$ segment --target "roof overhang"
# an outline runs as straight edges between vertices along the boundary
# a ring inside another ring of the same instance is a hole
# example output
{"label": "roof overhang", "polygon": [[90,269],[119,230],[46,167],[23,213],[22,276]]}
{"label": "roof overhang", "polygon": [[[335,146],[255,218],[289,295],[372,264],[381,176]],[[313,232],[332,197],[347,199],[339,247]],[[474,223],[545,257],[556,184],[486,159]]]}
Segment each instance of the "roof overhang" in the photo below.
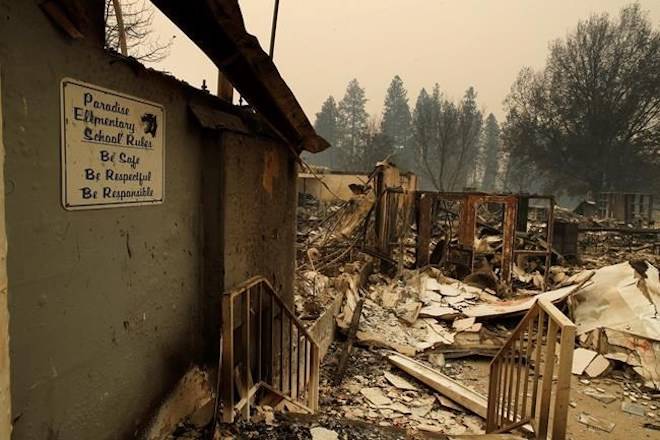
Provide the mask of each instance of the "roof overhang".
{"label": "roof overhang", "polygon": [[315,153],[325,150],[330,146],[328,142],[317,134],[294,95],[279,73],[271,58],[264,52],[256,38],[247,32],[237,0],[151,0],[155,5],[204,51],[235,88],[267,121],[277,133],[299,153],[304,150]]}

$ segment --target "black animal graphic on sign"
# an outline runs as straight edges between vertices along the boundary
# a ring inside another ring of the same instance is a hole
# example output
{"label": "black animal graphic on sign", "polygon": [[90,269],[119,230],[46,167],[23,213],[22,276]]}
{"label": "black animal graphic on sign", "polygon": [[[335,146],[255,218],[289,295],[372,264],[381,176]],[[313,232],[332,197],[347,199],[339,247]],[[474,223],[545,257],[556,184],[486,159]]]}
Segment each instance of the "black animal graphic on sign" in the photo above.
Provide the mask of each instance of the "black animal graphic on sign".
{"label": "black animal graphic on sign", "polygon": [[156,135],[158,126],[157,119],[156,115],[150,113],[146,113],[142,115],[141,119],[144,131],[145,134],[149,134],[153,137],[157,136]]}

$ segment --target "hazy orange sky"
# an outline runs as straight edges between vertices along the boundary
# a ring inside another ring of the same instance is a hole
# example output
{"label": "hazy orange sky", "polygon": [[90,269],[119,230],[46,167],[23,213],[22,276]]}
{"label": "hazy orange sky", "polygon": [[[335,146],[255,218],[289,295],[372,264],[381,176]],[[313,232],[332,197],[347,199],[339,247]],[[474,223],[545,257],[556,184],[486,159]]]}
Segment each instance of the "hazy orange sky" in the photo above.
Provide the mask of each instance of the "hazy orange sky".
{"label": "hazy orange sky", "polygon": [[[281,0],[275,55],[276,65],[312,121],[325,98],[331,94],[338,100],[342,98],[347,83],[355,76],[365,88],[369,99],[367,109],[371,115],[380,115],[386,89],[395,73],[403,78],[412,108],[421,87],[430,89],[436,81],[451,98],[459,99],[467,87],[474,86],[480,103],[487,112],[493,112],[499,119],[503,118],[502,102],[521,67],[527,65],[537,68],[542,67],[547,55],[549,42],[565,35],[583,18],[594,12],[606,12],[617,15],[619,10],[631,1],[621,0]],[[168,71],[199,88],[204,78],[215,92],[217,70],[199,49],[162,15],[158,14],[154,21],[158,33],[164,37],[176,35],[169,58],[151,67]],[[239,0],[249,32],[258,37],[263,48],[268,48],[274,0]],[[660,26],[660,0],[643,0],[639,3],[647,10],[654,25]]]}

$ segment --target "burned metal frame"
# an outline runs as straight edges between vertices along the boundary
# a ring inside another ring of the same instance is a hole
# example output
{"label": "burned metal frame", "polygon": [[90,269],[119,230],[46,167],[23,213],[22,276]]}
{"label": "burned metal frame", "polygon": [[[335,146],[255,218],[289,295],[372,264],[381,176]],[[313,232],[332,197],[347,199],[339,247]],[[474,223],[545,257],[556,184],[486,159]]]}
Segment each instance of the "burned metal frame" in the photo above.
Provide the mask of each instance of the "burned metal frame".
{"label": "burned metal frame", "polygon": [[549,272],[552,262],[552,257],[553,251],[552,247],[554,230],[554,213],[555,201],[553,196],[545,195],[520,195],[519,198],[524,199],[528,202],[531,200],[546,200],[548,203],[546,224],[547,222],[545,242],[546,243],[545,250],[536,250],[514,249],[514,258],[521,256],[536,256],[545,258],[545,266],[543,287],[542,291],[546,289]]}
{"label": "burned metal frame", "polygon": [[[469,262],[469,270],[473,272],[475,264],[475,231],[480,224],[477,213],[479,206],[485,204],[499,204],[503,206],[502,236],[502,273],[501,280],[507,285],[511,285],[513,266],[518,256],[536,256],[545,258],[544,289],[547,284],[547,279],[552,261],[552,245],[555,201],[551,195],[490,194],[478,192],[454,192],[408,191],[409,198],[415,202],[401,205],[400,198],[405,192],[401,187],[387,187],[386,182],[393,179],[385,176],[377,184],[376,231],[378,249],[383,256],[391,259],[391,246],[394,242],[393,236],[399,233],[398,242],[402,241],[402,236],[408,224],[409,217],[405,212],[415,210],[415,221],[417,226],[416,255],[415,267],[420,268],[430,264],[430,247],[432,232],[433,211],[437,201],[460,202],[459,213],[458,250],[467,253]],[[547,200],[547,222],[544,249],[520,249],[516,247],[519,207],[520,201],[538,200]],[[400,209],[404,210],[405,223],[402,228],[397,228],[396,221],[392,217],[400,214]]]}
{"label": "burned metal frame", "polygon": [[440,200],[460,202],[458,239],[460,250],[468,254],[470,271],[474,270],[474,248],[475,230],[478,226],[477,215],[478,207],[483,204],[501,204],[504,208],[503,228],[502,271],[502,279],[510,285],[514,251],[516,220],[517,216],[518,196],[514,195],[502,195],[466,192],[439,192],[417,191],[417,225],[418,233],[416,254],[417,258],[416,263],[417,268],[429,265],[429,253],[434,202]]}

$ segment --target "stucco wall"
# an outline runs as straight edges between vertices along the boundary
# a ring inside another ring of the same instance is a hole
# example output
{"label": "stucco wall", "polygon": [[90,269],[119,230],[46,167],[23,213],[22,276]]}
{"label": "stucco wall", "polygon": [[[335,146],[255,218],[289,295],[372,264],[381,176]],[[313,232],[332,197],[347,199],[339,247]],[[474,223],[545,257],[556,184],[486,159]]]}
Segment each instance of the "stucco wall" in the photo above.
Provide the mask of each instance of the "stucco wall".
{"label": "stucco wall", "polygon": [[254,142],[239,134],[227,133],[223,135],[224,186],[225,190],[224,224],[225,248],[224,260],[225,270],[225,284],[228,289],[254,275],[265,275],[291,305],[295,254],[293,243],[295,238],[296,188],[296,164],[286,149],[264,140]]}
{"label": "stucco wall", "polygon": [[[351,184],[365,185],[369,179],[369,175],[335,174],[319,174],[315,176],[311,174],[299,174],[298,179],[298,192],[309,194],[321,201],[326,202],[337,201],[337,199],[345,201],[350,200],[354,195],[349,186]],[[325,185],[320,182],[322,180]]]}
{"label": "stucco wall", "polygon": [[[2,71],[2,112],[4,119],[6,214],[8,242],[8,271],[13,439],[26,440],[113,439],[132,438],[191,363],[213,358],[217,340],[217,297],[224,288],[260,272],[270,277],[283,291],[291,292],[294,256],[295,180],[293,163],[286,148],[249,136],[203,131],[187,109],[193,91],[168,77],[120,62],[92,45],[70,40],[54,27],[35,2],[0,1],[0,67]],[[162,104],[166,109],[165,203],[161,205],[71,212],[62,208],[60,198],[60,80],[66,76]]]}

